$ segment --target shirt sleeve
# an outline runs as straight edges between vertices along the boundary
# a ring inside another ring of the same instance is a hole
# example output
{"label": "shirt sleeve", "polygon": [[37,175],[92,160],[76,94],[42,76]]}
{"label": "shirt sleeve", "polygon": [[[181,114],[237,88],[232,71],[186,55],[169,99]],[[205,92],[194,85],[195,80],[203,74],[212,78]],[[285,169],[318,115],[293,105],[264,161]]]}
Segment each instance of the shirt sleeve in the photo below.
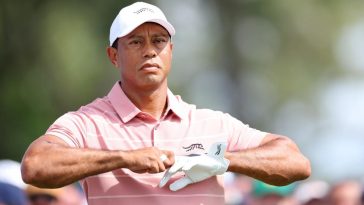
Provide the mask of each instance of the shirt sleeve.
{"label": "shirt sleeve", "polygon": [[82,148],[84,145],[83,140],[86,132],[84,122],[81,115],[79,113],[75,112],[68,112],[62,116],[57,119],[48,129],[45,134],[55,136],[65,141],[69,146],[74,147]]}
{"label": "shirt sleeve", "polygon": [[238,151],[251,148],[257,147],[268,133],[252,128],[247,124],[242,123],[242,122],[228,114],[224,114],[223,116],[223,120],[227,123],[228,131],[228,151]]}

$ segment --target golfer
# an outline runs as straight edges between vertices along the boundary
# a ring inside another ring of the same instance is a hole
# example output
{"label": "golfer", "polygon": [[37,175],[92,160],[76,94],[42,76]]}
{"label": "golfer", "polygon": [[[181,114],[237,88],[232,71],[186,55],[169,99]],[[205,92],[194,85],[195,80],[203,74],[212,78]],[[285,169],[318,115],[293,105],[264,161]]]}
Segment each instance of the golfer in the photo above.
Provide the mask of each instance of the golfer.
{"label": "golfer", "polygon": [[22,160],[22,177],[25,182],[41,188],[56,188],[80,181],[88,200],[89,205],[152,204],[204,204],[209,205],[224,204],[224,187],[221,174],[228,171],[249,176],[273,185],[284,185],[307,178],[310,174],[310,163],[302,154],[294,142],[286,137],[257,130],[252,128],[228,114],[207,109],[197,109],[194,105],[184,102],[180,96],[175,96],[168,87],[167,77],[171,69],[173,44],[170,38],[175,35],[175,29],[158,7],[142,2],[137,2],[120,10],[110,28],[110,40],[107,55],[110,61],[120,72],[120,81],[116,82],[107,95],[97,99],[73,112],[69,112],[58,118],[49,128],[44,135],[35,140],[28,148]]}

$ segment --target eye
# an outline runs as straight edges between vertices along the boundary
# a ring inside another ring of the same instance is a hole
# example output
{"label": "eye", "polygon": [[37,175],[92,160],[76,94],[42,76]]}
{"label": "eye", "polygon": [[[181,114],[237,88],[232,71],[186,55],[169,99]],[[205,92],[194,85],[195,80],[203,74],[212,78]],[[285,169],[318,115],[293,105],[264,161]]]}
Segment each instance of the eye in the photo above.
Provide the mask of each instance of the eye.
{"label": "eye", "polygon": [[163,44],[167,42],[168,40],[166,38],[162,37],[158,37],[154,39],[153,42],[153,43],[157,43],[158,44],[163,43]]}
{"label": "eye", "polygon": [[142,42],[139,40],[133,40],[129,42],[129,45],[140,45]]}
{"label": "eye", "polygon": [[161,49],[165,47],[166,46],[168,42],[168,38],[162,36],[160,37],[155,37],[152,41],[152,42],[157,48]]}

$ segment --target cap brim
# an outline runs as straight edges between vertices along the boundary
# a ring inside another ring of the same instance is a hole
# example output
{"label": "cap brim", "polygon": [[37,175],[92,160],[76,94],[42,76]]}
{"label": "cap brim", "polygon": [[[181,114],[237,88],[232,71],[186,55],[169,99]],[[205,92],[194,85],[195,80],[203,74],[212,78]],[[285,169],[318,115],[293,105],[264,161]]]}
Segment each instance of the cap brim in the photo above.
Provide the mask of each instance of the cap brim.
{"label": "cap brim", "polygon": [[166,21],[159,19],[146,19],[148,20],[144,20],[137,23],[127,29],[121,34],[120,35],[115,37],[115,39],[113,39],[110,43],[110,47],[114,43],[116,39],[123,37],[127,35],[137,28],[138,27],[143,24],[146,23],[150,22],[159,24],[160,25],[165,28],[168,32],[170,36],[174,36],[175,34],[175,30],[173,26],[167,21]]}

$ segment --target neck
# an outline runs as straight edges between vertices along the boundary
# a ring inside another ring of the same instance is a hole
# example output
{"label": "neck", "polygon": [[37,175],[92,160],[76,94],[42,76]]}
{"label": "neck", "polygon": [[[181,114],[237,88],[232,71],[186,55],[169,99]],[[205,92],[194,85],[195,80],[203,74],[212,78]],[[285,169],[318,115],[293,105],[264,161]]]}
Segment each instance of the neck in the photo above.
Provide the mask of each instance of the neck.
{"label": "neck", "polygon": [[153,116],[154,118],[159,120],[163,114],[167,106],[167,83],[163,84],[163,85],[153,89],[140,89],[132,88],[123,84],[121,86],[124,92],[128,98],[132,101],[134,105],[140,109],[140,110],[149,114]]}

